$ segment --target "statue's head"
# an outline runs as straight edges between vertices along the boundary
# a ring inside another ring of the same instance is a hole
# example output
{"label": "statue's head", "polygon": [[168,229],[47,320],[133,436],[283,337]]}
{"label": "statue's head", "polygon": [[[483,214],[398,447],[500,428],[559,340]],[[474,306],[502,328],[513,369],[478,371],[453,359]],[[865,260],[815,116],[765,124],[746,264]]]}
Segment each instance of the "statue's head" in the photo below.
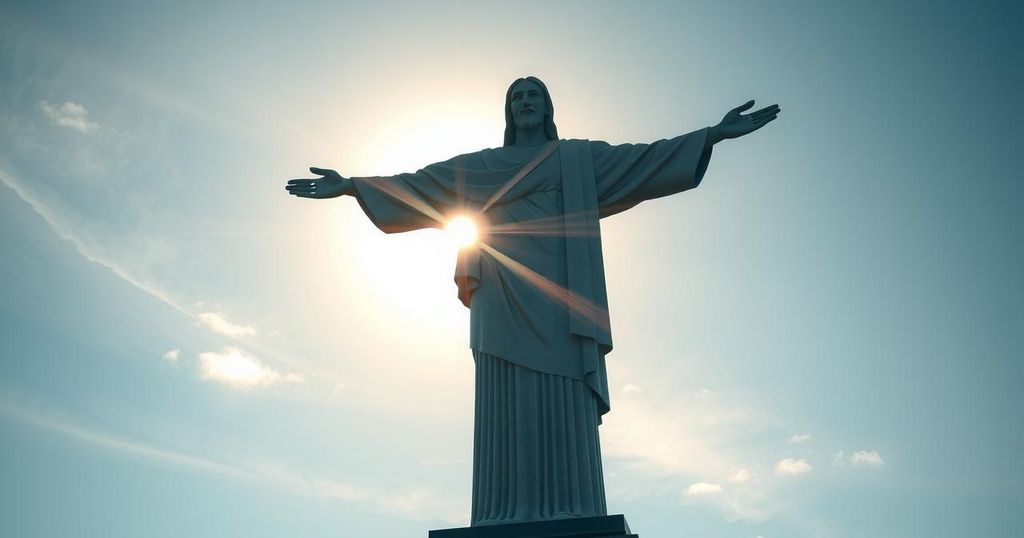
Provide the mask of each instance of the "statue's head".
{"label": "statue's head", "polygon": [[507,90],[505,105],[505,114],[506,126],[504,140],[504,146],[514,145],[516,138],[517,128],[524,130],[541,128],[548,140],[558,140],[557,130],[553,120],[554,109],[549,93],[543,82],[535,77],[529,76],[514,81]]}

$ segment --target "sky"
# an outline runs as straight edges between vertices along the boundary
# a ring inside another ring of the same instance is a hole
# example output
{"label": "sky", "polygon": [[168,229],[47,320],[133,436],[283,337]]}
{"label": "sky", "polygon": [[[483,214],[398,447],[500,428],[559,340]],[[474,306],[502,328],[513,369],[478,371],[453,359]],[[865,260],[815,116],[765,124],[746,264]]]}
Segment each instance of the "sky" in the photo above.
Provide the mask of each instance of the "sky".
{"label": "sky", "polygon": [[601,222],[615,351],[607,358],[613,405],[600,430],[610,513],[622,513],[638,535],[722,538],[1011,536],[1024,533],[1021,486],[1024,276],[1020,133],[1024,70],[1018,35],[1024,11],[1014,3],[612,2],[291,2],[6,2],[0,14],[0,535],[21,537],[300,536],[422,537],[430,529],[468,525],[472,451],[473,363],[468,344],[468,318],[451,280],[456,248],[439,229],[384,236],[351,199],[305,200],[288,197],[282,185],[317,165],[352,176],[394,174],[502,143],[504,91],[514,78],[536,74],[551,90],[560,136],[621,143],[654,141],[710,126],[747,99],[784,109],[776,121],[747,137],[718,144],[700,188],[643,204]]}

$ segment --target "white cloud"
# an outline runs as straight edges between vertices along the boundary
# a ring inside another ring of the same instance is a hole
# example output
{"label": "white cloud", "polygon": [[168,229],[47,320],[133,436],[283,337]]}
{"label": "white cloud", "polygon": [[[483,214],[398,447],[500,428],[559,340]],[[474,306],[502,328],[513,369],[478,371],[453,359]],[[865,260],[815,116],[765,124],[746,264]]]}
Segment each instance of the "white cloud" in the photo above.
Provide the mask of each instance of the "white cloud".
{"label": "white cloud", "polygon": [[858,451],[853,453],[850,459],[850,464],[856,466],[879,466],[884,464],[884,462],[880,455],[877,451]]}
{"label": "white cloud", "polygon": [[622,395],[626,396],[643,392],[643,388],[638,385],[631,383],[624,385],[622,391]]}
{"label": "white cloud", "polygon": [[803,434],[795,434],[791,436],[787,441],[791,444],[800,444],[808,441],[812,438],[811,434],[805,433]]}
{"label": "white cloud", "polygon": [[786,458],[779,461],[776,465],[775,470],[776,474],[783,475],[799,475],[811,472],[814,468],[804,459],[800,459]]}
{"label": "white cloud", "polygon": [[718,494],[722,492],[722,487],[718,484],[714,484],[704,482],[700,482],[689,485],[686,491],[686,496],[693,497]]}
{"label": "white cloud", "polygon": [[848,465],[855,466],[860,466],[875,467],[883,465],[884,461],[877,451],[857,451],[847,457],[843,451],[834,452],[832,463],[833,467],[843,467]]}
{"label": "white cloud", "polygon": [[196,317],[212,331],[234,338],[256,335],[257,333],[256,329],[250,326],[244,326],[232,323],[220,314],[212,312],[202,312]]}
{"label": "white cloud", "polygon": [[744,483],[748,482],[751,478],[751,473],[746,469],[739,469],[728,479],[734,483]]}
{"label": "white cloud", "polygon": [[245,389],[270,386],[283,381],[287,383],[301,383],[305,381],[301,375],[292,373],[285,374],[264,365],[257,359],[245,354],[237,348],[225,347],[221,353],[211,352],[204,352],[199,355],[200,365],[200,375],[202,379],[218,382],[240,389]]}
{"label": "white cloud", "polygon": [[168,351],[163,354],[163,359],[169,362],[174,363],[178,361],[180,353],[180,349],[176,348]]}
{"label": "white cloud", "polygon": [[46,101],[40,101],[39,107],[47,118],[53,123],[60,126],[77,130],[83,133],[87,133],[98,128],[99,124],[95,122],[88,120],[88,112],[85,107],[80,104],[74,102],[68,101],[58,105],[51,104]]}

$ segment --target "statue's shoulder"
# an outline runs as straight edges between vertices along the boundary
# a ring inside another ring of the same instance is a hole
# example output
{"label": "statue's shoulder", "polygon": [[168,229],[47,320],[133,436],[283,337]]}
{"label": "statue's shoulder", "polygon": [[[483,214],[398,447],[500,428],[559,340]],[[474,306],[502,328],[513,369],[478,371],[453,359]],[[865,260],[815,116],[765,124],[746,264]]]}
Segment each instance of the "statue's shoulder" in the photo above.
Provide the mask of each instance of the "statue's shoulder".
{"label": "statue's shoulder", "polygon": [[597,140],[585,139],[564,139],[560,141],[560,146],[564,151],[566,150],[577,151],[581,153],[590,153],[599,152],[610,146],[607,142]]}

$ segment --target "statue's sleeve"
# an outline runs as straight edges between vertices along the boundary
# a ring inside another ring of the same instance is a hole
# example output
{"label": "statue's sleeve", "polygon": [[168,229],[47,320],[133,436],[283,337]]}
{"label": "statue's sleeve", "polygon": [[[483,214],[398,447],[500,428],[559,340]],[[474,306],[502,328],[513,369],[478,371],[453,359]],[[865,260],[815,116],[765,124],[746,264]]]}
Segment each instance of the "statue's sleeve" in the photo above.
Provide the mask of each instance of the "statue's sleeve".
{"label": "statue's sleeve", "polygon": [[684,135],[647,144],[633,144],[611,145],[605,142],[594,141],[590,143],[592,152],[599,209],[601,218],[624,211],[646,200],[662,197],[687,190],[698,186],[709,163],[712,148],[704,148],[709,128],[705,128]]}
{"label": "statue's sleeve", "polygon": [[385,177],[359,177],[351,178],[355,186],[357,199],[362,209],[375,226],[386,233],[396,233],[431,227],[443,227],[446,216],[455,203],[457,191],[451,161],[432,165],[413,173],[407,173]]}

